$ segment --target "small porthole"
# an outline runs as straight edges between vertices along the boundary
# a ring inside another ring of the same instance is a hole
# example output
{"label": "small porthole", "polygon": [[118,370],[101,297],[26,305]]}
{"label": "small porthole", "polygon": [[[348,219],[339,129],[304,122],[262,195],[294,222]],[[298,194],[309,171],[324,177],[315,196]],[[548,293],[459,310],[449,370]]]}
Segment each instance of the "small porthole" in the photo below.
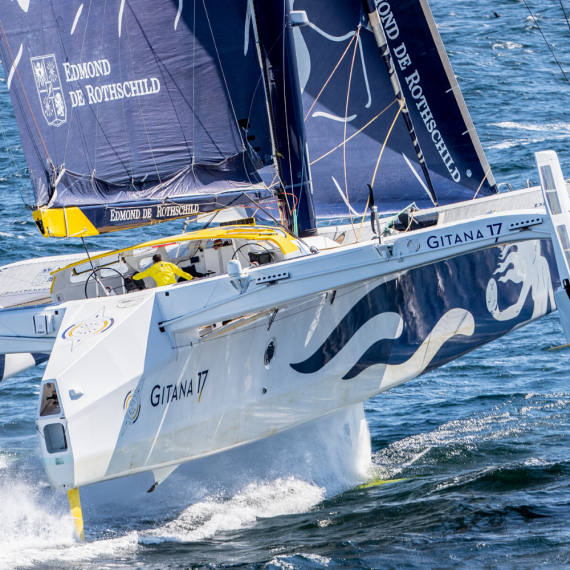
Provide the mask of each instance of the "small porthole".
{"label": "small porthole", "polygon": [[264,363],[267,368],[275,357],[276,347],[276,343],[275,339],[271,339],[267,344],[264,356]]}

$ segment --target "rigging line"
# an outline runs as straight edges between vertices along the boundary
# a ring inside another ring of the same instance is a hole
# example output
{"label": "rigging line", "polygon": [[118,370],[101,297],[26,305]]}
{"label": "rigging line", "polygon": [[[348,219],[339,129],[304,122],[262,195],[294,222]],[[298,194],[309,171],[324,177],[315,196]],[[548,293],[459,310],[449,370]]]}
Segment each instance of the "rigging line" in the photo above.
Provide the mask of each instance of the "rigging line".
{"label": "rigging line", "polygon": [[7,49],[14,71],[19,83],[27,105],[29,112],[31,116],[45,153],[48,160],[52,169],[53,174],[55,175],[55,168],[52,162],[38,126],[33,113],[28,99],[25,91],[16,65],[3,27],[2,21],[0,19],[0,34],[1,34]]}
{"label": "rigging line", "polygon": [[[130,172],[124,163],[121,157],[117,152],[109,140],[97,116],[94,112],[91,105],[88,105],[89,109],[93,116],[97,124],[100,128],[110,148],[114,153],[118,160],[124,168],[126,173],[130,176]],[[77,84],[80,85],[79,81],[76,81]],[[1,21],[0,24],[1,27]],[[82,49],[83,51],[83,46]],[[128,147],[128,142],[127,145]],[[83,135],[83,131],[82,132]]]}
{"label": "rigging line", "polygon": [[[85,156],[89,166],[92,167],[91,159],[89,153],[88,143],[85,134],[79,115],[79,111],[77,108],[76,114],[81,140]],[[73,113],[73,106],[70,115],[70,119],[68,123],[66,141],[64,153],[64,163],[65,165],[72,123]],[[82,61],[82,57],[89,20],[90,12],[92,4],[92,0],[90,0],[82,43],[80,54],[80,61]],[[96,169],[91,168],[92,172]],[[62,44],[62,50],[65,52]]]}
{"label": "rigging line", "polygon": [[[0,129],[1,129],[6,148],[15,168],[17,177],[19,178],[20,184],[26,196],[27,201],[29,207],[33,206],[32,205],[28,195],[21,176],[15,159],[11,148],[8,144],[6,133],[4,128],[3,123],[0,118]],[[25,201],[21,191],[20,192],[21,198],[26,206],[26,201]]]}
{"label": "rigging line", "polygon": [[241,141],[244,152],[246,149],[243,138],[240,131],[241,130],[239,124],[233,103],[231,96],[222,64],[220,56],[218,50],[213,31],[206,6],[205,0],[203,0],[203,4],[210,31],[216,52],[222,75],[235,122],[238,129],[238,133]]}
{"label": "rigging line", "polygon": [[395,99],[377,115],[361,128],[355,133],[348,138],[342,143],[341,143],[320,157],[316,159],[310,163],[311,166],[317,162],[324,158],[339,148],[347,143],[361,132],[377,119],[395,103],[399,100]]}
{"label": "rigging line", "polygon": [[[149,148],[160,185],[162,182],[152,146],[146,125],[144,114],[142,108],[141,98],[137,97],[143,125],[147,139]],[[125,22],[125,28],[127,32],[127,38],[129,49],[129,53],[131,61],[131,66],[134,76],[136,77],[135,73],[135,69],[132,52],[132,45],[131,47],[129,28],[127,21],[127,15],[125,12],[124,16]],[[129,3],[129,8],[132,13],[133,10]],[[134,178],[131,174],[131,184]]]}
{"label": "rigging line", "polygon": [[478,188],[475,194],[472,199],[473,200],[477,197],[478,193],[480,190],[490,171],[490,165]]}
{"label": "rigging line", "polygon": [[405,105],[405,98],[403,97],[400,103],[399,108],[387,134],[384,142],[382,146],[374,172],[371,184],[371,188],[373,188],[380,161],[386,145],[389,137],[395,124],[397,119]]}
{"label": "rigging line", "polygon": [[364,212],[363,213],[361,221],[357,238],[357,243],[359,243],[360,236],[363,225],[366,215],[367,210],[369,205],[370,199],[370,194],[369,194],[365,208]]}
{"label": "rigging line", "polygon": [[[93,172],[96,171],[97,164],[98,148],[97,142],[98,134],[98,128],[95,131],[95,152],[93,168]],[[105,1],[103,13],[103,25],[101,31],[101,43],[100,50],[103,54],[103,37],[105,26],[104,26],[106,10],[106,0]],[[101,107],[100,105],[97,105],[96,116],[97,114],[97,121],[99,118],[99,111]],[[82,52],[83,50],[83,44],[82,46]]]}
{"label": "rigging line", "polygon": [[[249,129],[249,123],[252,111],[253,105],[258,88],[261,82],[261,76],[260,76],[256,85],[251,99],[248,113],[246,126],[245,133],[245,140],[247,145],[252,148],[248,141],[247,136]],[[249,176],[249,171],[248,173],[245,158],[246,152],[242,153],[244,169],[251,184]],[[256,172],[255,165],[253,165]]]}
{"label": "rigging line", "polygon": [[[171,84],[175,86],[180,96],[189,108],[194,112],[192,106],[188,100],[187,100],[185,92],[178,86],[175,79],[164,65],[161,66],[161,61],[147,36],[145,31],[142,26],[135,13],[131,9],[131,14],[137,23],[140,32],[144,38],[153,56],[165,85],[168,83],[165,77],[165,68],[168,74]],[[180,118],[176,110],[171,93],[170,86],[167,87],[166,92],[171,102],[174,113],[180,127],[181,135],[184,139],[190,158],[192,157],[186,135],[181,123]],[[204,130],[206,135],[210,138],[211,143],[215,146],[218,151],[220,150],[211,136],[210,136],[201,120],[198,120]],[[124,113],[124,104],[123,106],[123,115]]]}
{"label": "rigging line", "polygon": [[569,29],[570,29],[570,23],[566,14],[566,12],[563,5],[562,0],[559,0],[559,2],[560,4]]}
{"label": "rigging line", "polygon": [[343,162],[345,185],[345,191],[349,214],[354,235],[357,237],[353,222],[352,213],[350,209],[350,205],[348,193],[346,160],[346,138],[347,122],[349,101],[354,62],[357,50],[361,27],[359,24],[356,35],[356,40],[351,65],[346,100],[345,115],[343,141]]}
{"label": "rigging line", "polygon": [[260,203],[256,203],[253,199],[244,192],[242,192],[254,205],[256,207],[260,209],[270,217],[275,223],[279,227],[287,234],[292,235],[296,239],[302,243],[309,249],[310,249],[306,242],[302,239],[294,232],[290,229],[287,229],[284,225],[279,222],[272,216],[270,212],[269,212],[260,205]]}
{"label": "rigging line", "polygon": [[[283,85],[283,96],[285,116],[285,128],[287,140],[288,161],[290,174],[291,190],[294,190],[294,181],[292,168],[291,149],[291,145],[289,135],[289,129],[287,109],[286,82],[285,72],[286,26],[286,3],[288,0],[283,1],[283,27],[280,35],[282,43],[282,63]],[[294,208],[290,211],[291,217],[290,221],[295,227],[295,233],[297,229],[296,222],[297,216]],[[285,185],[283,185],[283,190],[285,194],[287,189]],[[303,147],[302,151],[304,157],[304,140],[303,143]],[[301,181],[301,185],[303,180],[303,174],[302,172]]]}
{"label": "rigging line", "polygon": [[536,18],[532,12],[527,2],[527,0],[523,0],[524,3],[527,9],[543,38],[553,57],[561,71],[568,84],[570,85],[570,81],[567,76],[558,60],[555,55],[542,30]]}
{"label": "rigging line", "polygon": [[356,36],[356,32],[350,41],[341,57],[335,67],[318,94],[306,115],[304,120],[306,121],[310,114],[314,106],[318,100],[320,96],[333,76],[349,49]]}
{"label": "rigging line", "polygon": [[193,5],[193,44],[192,49],[193,53],[192,58],[192,171],[194,175],[194,167],[196,151],[197,145],[196,146],[195,123],[196,116],[195,109],[195,62],[196,40],[196,0],[194,0]]}

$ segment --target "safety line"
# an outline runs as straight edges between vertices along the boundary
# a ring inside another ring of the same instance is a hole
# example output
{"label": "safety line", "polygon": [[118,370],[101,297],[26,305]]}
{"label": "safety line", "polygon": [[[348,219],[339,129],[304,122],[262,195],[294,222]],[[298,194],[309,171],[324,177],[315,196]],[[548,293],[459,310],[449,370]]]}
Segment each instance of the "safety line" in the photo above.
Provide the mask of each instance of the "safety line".
{"label": "safety line", "polygon": [[556,62],[569,85],[570,85],[570,81],[567,76],[558,60],[555,55],[539,25],[536,17],[535,17],[527,3],[527,0],[523,0],[524,3],[538,29],[539,30],[553,57]]}
{"label": "safety line", "polygon": [[478,188],[475,194],[472,199],[473,200],[477,197],[478,193],[487,177],[490,172],[490,165]]}
{"label": "safety line", "polygon": [[373,188],[380,161],[382,156],[389,137],[395,124],[398,117],[402,110],[405,105],[405,98],[403,97],[401,101],[400,106],[396,115],[387,134],[384,142],[382,146],[374,172],[371,184],[372,189]]}
{"label": "safety line", "polygon": [[305,117],[305,122],[310,114],[313,108],[317,101],[336,71],[343,59],[355,38],[356,34],[355,33],[350,41],[340,59],[327,80],[323,86],[321,90],[315,99],[312,105],[307,113]]}
{"label": "safety line", "polygon": [[350,71],[347,92],[345,111],[344,129],[343,136],[343,162],[346,200],[348,207],[348,211],[350,218],[351,224],[355,238],[357,237],[353,221],[348,192],[346,157],[346,138],[347,122],[349,101],[352,77],[355,58],[358,44],[361,27],[359,24],[356,35],[356,40],[354,48]]}
{"label": "safety line", "polygon": [[377,115],[372,119],[365,125],[355,133],[348,138],[342,143],[341,143],[328,152],[323,155],[310,163],[311,166],[327,156],[348,142],[357,135],[361,132],[372,123],[386,111],[395,103],[398,101],[395,99],[390,104]]}

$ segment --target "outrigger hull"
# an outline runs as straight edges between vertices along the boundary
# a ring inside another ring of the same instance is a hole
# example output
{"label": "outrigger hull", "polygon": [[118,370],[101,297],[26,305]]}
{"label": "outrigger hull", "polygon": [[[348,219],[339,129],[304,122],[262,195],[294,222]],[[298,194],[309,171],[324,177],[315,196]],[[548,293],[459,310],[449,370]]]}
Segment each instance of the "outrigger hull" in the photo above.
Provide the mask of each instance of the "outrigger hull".
{"label": "outrigger hull", "polygon": [[[247,290],[241,295],[227,276],[128,295],[59,304],[54,347],[41,384],[55,387],[61,408],[59,414],[41,415],[45,401],[40,401],[37,423],[47,475],[54,487],[69,488],[152,470],[158,484],[178,464],[263,438],[374,396],[451,360],[555,309],[553,292],[560,284],[545,211],[536,210],[508,215],[494,215],[445,227],[418,231],[384,245],[371,241],[249,270]],[[60,450],[54,439],[61,433]]]}

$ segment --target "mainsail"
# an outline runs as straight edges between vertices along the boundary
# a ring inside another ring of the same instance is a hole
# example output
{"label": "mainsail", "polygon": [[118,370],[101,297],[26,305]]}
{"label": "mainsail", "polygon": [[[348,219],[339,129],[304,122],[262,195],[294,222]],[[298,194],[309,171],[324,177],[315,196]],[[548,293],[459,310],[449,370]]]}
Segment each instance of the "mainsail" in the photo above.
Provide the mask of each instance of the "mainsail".
{"label": "mainsail", "polygon": [[[420,208],[433,206],[419,162],[396,100],[389,76],[360,0],[294,0],[294,10],[305,10],[309,21],[308,25],[294,29],[304,107],[316,211],[319,217],[363,213],[368,199],[368,185],[374,181],[374,194],[380,211],[397,211],[415,201]],[[376,2],[421,149],[440,205],[486,196],[496,192],[496,186],[454,75],[426,0],[403,0],[397,3]]]}
{"label": "mainsail", "polygon": [[20,0],[2,4],[0,52],[19,126],[36,202],[34,216],[44,235],[88,235],[170,219],[271,197],[256,171],[273,160],[262,74],[246,19],[250,18],[246,0],[224,2],[222,10],[207,2],[165,1],[158,6],[153,0],[84,3],[65,0]]}

